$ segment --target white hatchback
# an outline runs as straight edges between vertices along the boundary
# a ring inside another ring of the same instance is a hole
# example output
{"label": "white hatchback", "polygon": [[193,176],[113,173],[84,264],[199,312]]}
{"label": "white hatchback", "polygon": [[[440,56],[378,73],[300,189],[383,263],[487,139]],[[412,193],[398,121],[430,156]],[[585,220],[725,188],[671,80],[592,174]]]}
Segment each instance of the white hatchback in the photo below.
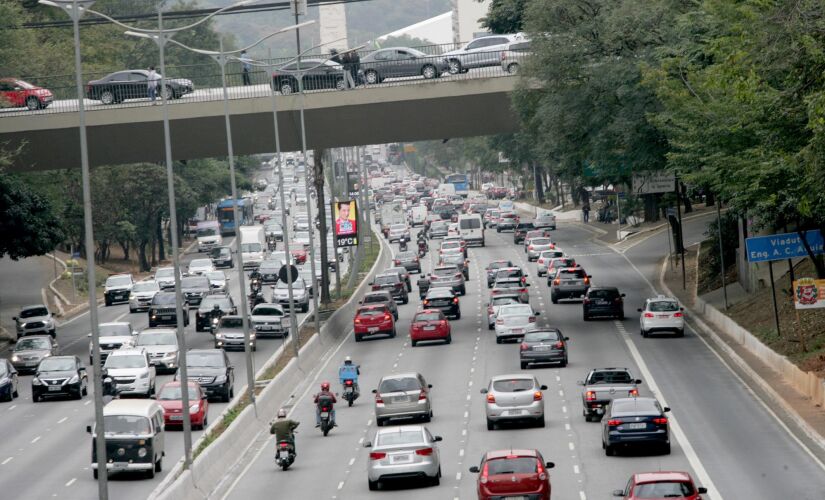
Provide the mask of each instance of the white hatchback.
{"label": "white hatchback", "polygon": [[684,336],[684,308],[680,306],[678,301],[674,298],[660,295],[656,297],[647,299],[643,308],[639,308],[640,316],[640,332],[643,337],[648,337],[651,333],[658,332],[673,332],[679,337]]}

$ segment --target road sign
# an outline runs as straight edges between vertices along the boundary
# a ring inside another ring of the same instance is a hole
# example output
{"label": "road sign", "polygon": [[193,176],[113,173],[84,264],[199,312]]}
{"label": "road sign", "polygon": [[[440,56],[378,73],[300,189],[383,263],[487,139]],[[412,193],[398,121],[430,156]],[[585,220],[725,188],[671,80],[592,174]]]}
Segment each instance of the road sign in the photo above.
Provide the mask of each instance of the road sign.
{"label": "road sign", "polygon": [[819,280],[811,278],[801,278],[793,282],[794,297],[795,309],[806,309],[825,308],[825,280]]}
{"label": "road sign", "polygon": [[289,283],[293,283],[299,276],[298,270],[296,266],[290,264],[282,266],[278,273],[280,281]]}
{"label": "road sign", "polygon": [[634,173],[632,180],[632,188],[633,192],[640,194],[663,193],[675,191],[676,186],[675,177],[672,172],[658,171],[651,171],[653,172]]}
{"label": "road sign", "polygon": [[307,8],[308,0],[290,0],[291,11],[293,15],[307,15]]}
{"label": "road sign", "polygon": [[[747,257],[748,262],[762,262],[804,257],[808,256],[801,238],[798,233],[784,233],[772,235],[752,237],[746,239]],[[825,253],[825,242],[819,229],[804,232],[805,238],[812,251],[816,255]]]}

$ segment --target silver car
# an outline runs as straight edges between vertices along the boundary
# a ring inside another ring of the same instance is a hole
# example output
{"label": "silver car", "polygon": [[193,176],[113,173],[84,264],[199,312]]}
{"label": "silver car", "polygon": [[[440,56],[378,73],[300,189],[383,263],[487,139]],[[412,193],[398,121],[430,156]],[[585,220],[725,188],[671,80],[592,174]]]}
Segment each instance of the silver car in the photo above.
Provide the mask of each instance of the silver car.
{"label": "silver car", "polygon": [[175,283],[175,275],[173,267],[162,267],[157,269],[154,275],[154,279],[162,290],[174,289]]}
{"label": "silver car", "polygon": [[210,258],[206,258],[202,259],[195,259],[190,262],[188,268],[188,273],[191,275],[202,275],[215,270],[214,264]]}
{"label": "silver car", "polygon": [[564,252],[557,248],[557,249],[541,251],[537,260],[537,275],[541,277],[547,275],[548,271],[548,267],[550,263],[556,259],[560,259],[564,258]]}
{"label": "silver car", "polygon": [[112,378],[120,394],[137,394],[150,397],[155,393],[156,369],[149,361],[147,353],[143,349],[123,348],[112,352],[107,358],[103,368],[107,371],[107,376]]}
{"label": "silver car", "polygon": [[[101,363],[105,363],[108,356],[114,351],[123,348],[129,348],[134,346],[134,337],[137,333],[129,322],[111,322],[109,323],[102,323],[98,325],[100,353],[101,359]],[[93,366],[92,347],[92,342],[90,339],[89,344],[89,364]],[[92,333],[88,333],[86,337],[92,337]]]}
{"label": "silver car", "polygon": [[485,395],[485,409],[487,426],[487,430],[494,430],[498,423],[510,421],[533,421],[537,427],[545,427],[543,390],[547,390],[547,386],[539,384],[538,380],[532,375],[519,374],[498,375],[491,379],[486,389],[481,389],[481,393]]}
{"label": "silver car", "polygon": [[56,323],[48,308],[44,305],[32,305],[22,307],[19,316],[11,318],[16,324],[16,331],[18,339],[26,335],[49,333],[53,338],[56,336]]}
{"label": "silver car", "polygon": [[425,422],[430,422],[433,413],[429,393],[432,385],[428,384],[420,373],[410,372],[383,377],[379,383],[378,388],[372,391],[375,396],[375,408],[376,422],[379,427],[383,425],[392,418],[420,418]]}
{"label": "silver car", "polygon": [[209,280],[211,287],[213,293],[225,293],[227,290],[227,283],[229,279],[226,275],[224,271],[220,270],[213,270],[215,271],[206,272],[205,274]]}
{"label": "silver car", "polygon": [[491,35],[477,38],[458,49],[444,53],[443,56],[448,65],[448,69],[451,74],[465,73],[471,68],[491,66],[495,66],[500,64],[501,54],[502,50],[505,50],[510,43],[517,40],[523,40],[522,34],[507,34],[505,35]]}
{"label": "silver car", "polygon": [[531,56],[530,41],[519,41],[510,43],[507,47],[501,54],[501,69],[511,74],[518,74],[525,59]]}
{"label": "silver car", "polygon": [[148,310],[152,300],[156,294],[160,291],[160,287],[156,281],[150,280],[135,283],[129,295],[129,308],[130,314],[142,310]]}
{"label": "silver car", "polygon": [[259,304],[252,310],[250,319],[251,325],[258,337],[266,335],[280,336],[284,336],[288,334],[288,329],[284,326],[288,321],[283,320],[286,316],[283,308],[276,304]]}
{"label": "silver car", "polygon": [[500,344],[505,340],[514,338],[517,339],[523,337],[525,333],[536,330],[537,326],[536,321],[536,317],[541,313],[533,310],[532,306],[528,304],[513,304],[511,305],[502,305],[498,310],[495,324],[496,342]]}
{"label": "silver car", "polygon": [[381,489],[382,483],[395,479],[421,478],[431,485],[439,485],[441,476],[440,459],[440,452],[436,443],[442,441],[441,436],[433,436],[426,427],[418,425],[378,429],[372,442],[365,442],[364,446],[371,449],[367,465],[368,483],[370,491]]}
{"label": "silver car", "polygon": [[498,312],[501,307],[505,305],[521,304],[520,298],[518,293],[513,293],[511,294],[506,294],[490,295],[487,309],[488,327],[489,330],[494,330]]}
{"label": "silver car", "polygon": [[151,364],[155,367],[157,371],[164,370],[168,372],[175,372],[178,367],[178,361],[179,349],[177,339],[176,330],[169,328],[150,328],[140,332],[136,338],[135,346],[144,349],[148,355]]}
{"label": "silver car", "polygon": [[543,251],[555,249],[555,244],[548,238],[533,238],[526,247],[526,251],[528,259],[530,262],[538,260],[539,256]]}
{"label": "silver car", "polygon": [[59,347],[56,340],[47,335],[38,335],[25,337],[16,343],[11,357],[11,363],[16,370],[21,373],[28,371],[34,372],[42,359],[59,354]]}
{"label": "silver car", "polygon": [[[309,294],[305,283],[303,279],[299,277],[295,281],[291,286],[293,291],[293,298],[296,308],[300,308],[301,312],[307,312],[309,307]],[[280,280],[273,288],[273,302],[280,305],[285,308],[289,308],[289,291],[290,285]]]}
{"label": "silver car", "polygon": [[[245,350],[245,335],[243,325],[243,320],[241,316],[224,316],[220,318],[217,328],[214,333],[214,347],[217,349],[222,349],[226,350],[232,348]],[[257,351],[256,338],[256,334],[253,328],[249,335],[250,350]]]}

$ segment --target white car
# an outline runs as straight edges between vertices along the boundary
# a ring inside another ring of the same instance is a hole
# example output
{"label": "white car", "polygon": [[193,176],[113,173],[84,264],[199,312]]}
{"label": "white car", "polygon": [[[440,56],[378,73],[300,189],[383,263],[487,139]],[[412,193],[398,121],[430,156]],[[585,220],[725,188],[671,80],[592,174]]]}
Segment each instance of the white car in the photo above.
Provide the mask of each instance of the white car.
{"label": "white car", "polygon": [[536,261],[537,263],[537,275],[541,277],[547,275],[548,268],[548,264],[554,259],[564,258],[564,252],[557,248],[555,249],[551,249],[543,250],[540,252]]}
{"label": "white car", "polygon": [[525,333],[533,331],[537,328],[536,318],[540,313],[533,310],[532,306],[528,304],[512,304],[510,305],[502,305],[498,310],[495,324],[496,342],[500,344],[507,339],[514,339],[522,338]]}
{"label": "white car", "polygon": [[211,259],[207,258],[205,259],[195,259],[190,262],[188,269],[188,273],[191,275],[199,275],[204,274],[215,271],[214,264]]}
{"label": "white car", "polygon": [[116,302],[128,302],[129,295],[134,283],[134,281],[131,274],[121,274],[119,275],[113,275],[108,277],[105,283],[104,294],[105,305],[109,306]]}
{"label": "white car", "polygon": [[[293,298],[296,308],[300,308],[301,312],[307,313],[309,306],[309,294],[305,283],[303,279],[299,277],[292,283]],[[284,309],[289,307],[289,286],[286,282],[279,281],[273,288],[273,303],[280,304]]]}
{"label": "white car", "polygon": [[255,331],[259,337],[270,335],[277,336],[284,336],[288,335],[288,329],[285,324],[289,322],[284,320],[286,316],[283,308],[276,304],[263,303],[258,305],[252,310],[250,318],[251,326]]}
{"label": "white car", "polygon": [[156,368],[150,363],[148,355],[144,349],[130,348],[123,348],[110,352],[103,367],[107,370],[107,376],[112,378],[120,394],[136,394],[151,397],[155,392]]}
{"label": "white car", "polygon": [[388,242],[391,243],[396,241],[400,241],[402,237],[409,241],[410,239],[410,233],[409,229],[406,224],[392,224],[389,229],[388,238]]}
{"label": "white car", "polygon": [[227,291],[227,283],[229,279],[226,275],[224,271],[216,270],[205,273],[210,283],[213,292],[222,293]]}
{"label": "white car", "polygon": [[129,311],[132,313],[142,310],[148,310],[153,297],[161,290],[157,282],[152,280],[135,283],[129,295]]}
{"label": "white car", "polygon": [[157,269],[154,275],[154,279],[157,283],[161,290],[165,290],[174,289],[175,283],[175,275],[173,267],[162,267]]}
{"label": "white car", "polygon": [[179,350],[175,328],[150,328],[142,331],[136,336],[135,347],[144,349],[149,357],[150,363],[154,366],[156,370],[176,371],[178,367],[178,360]]}
{"label": "white car", "polygon": [[648,337],[651,333],[660,332],[673,332],[680,337],[684,336],[684,309],[675,298],[660,295],[656,297],[647,299],[643,308],[639,308],[640,316],[640,332],[643,337]]}

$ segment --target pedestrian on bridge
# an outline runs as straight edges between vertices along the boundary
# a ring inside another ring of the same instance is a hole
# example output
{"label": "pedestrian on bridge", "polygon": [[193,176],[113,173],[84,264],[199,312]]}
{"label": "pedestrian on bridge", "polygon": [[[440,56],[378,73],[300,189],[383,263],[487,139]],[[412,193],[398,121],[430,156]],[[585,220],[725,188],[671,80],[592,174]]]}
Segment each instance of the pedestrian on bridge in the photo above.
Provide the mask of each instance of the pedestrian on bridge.
{"label": "pedestrian on bridge", "polygon": [[149,71],[147,77],[147,86],[148,96],[153,105],[157,104],[156,101],[159,81],[161,77],[156,71],[154,66],[150,66]]}
{"label": "pedestrian on bridge", "polygon": [[240,55],[239,60],[242,64],[242,73],[243,85],[247,86],[251,85],[250,70],[251,72],[251,60],[247,54],[246,50],[242,50]]}

